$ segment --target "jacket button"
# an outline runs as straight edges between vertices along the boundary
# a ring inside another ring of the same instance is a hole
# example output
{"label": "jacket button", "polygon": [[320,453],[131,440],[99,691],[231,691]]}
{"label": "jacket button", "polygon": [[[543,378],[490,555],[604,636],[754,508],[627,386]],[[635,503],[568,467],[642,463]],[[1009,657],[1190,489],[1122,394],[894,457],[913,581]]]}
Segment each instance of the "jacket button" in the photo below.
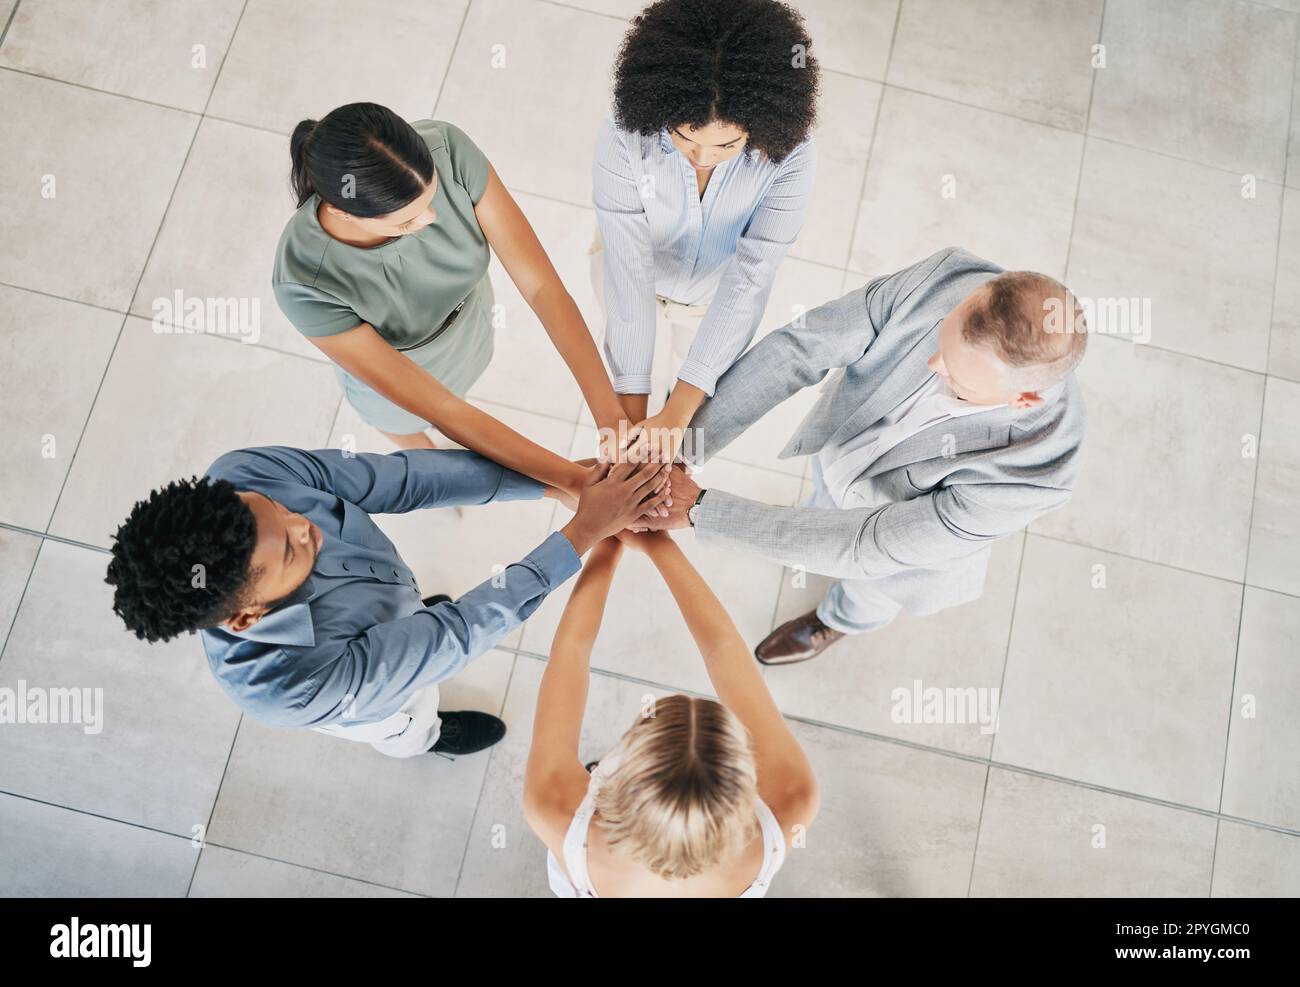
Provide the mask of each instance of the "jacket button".
{"label": "jacket button", "polygon": [[350,567],[346,561],[345,561],[340,564],[342,564],[342,568],[346,571],[350,571]]}

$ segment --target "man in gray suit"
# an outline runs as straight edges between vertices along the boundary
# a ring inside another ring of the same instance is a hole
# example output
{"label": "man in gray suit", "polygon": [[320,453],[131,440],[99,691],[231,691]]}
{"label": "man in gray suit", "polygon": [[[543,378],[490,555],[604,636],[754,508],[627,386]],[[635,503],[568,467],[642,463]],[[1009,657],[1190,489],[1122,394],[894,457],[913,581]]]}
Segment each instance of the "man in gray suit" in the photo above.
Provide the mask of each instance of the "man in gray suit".
{"label": "man in gray suit", "polygon": [[920,616],[975,599],[982,593],[992,542],[1066,502],[1074,485],[1086,420],[1073,372],[1086,348],[1086,326],[1075,296],[1051,277],[1030,272],[1008,272],[959,248],[950,248],[806,313],[806,322],[773,332],[748,351],[720,380],[715,395],[693,417],[682,458],[697,468],[783,400],[834,372],[816,404],[779,456],[812,455],[813,496],[801,507],[776,507],[703,487],[679,470],[673,472],[673,508],[653,529],[694,526],[701,542],[752,553],[791,567],[838,577],[817,608],[782,625],[756,647],[756,657],[767,665],[808,660],[845,635],[882,628],[903,608]]}

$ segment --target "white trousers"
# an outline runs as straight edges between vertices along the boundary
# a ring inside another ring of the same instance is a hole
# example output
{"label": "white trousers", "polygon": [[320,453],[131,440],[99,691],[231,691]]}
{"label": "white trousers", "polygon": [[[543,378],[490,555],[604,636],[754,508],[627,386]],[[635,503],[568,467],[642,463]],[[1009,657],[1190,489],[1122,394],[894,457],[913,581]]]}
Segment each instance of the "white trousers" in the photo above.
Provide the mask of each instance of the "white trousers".
{"label": "white trousers", "polygon": [[[708,309],[708,305],[687,305],[656,295],[656,334],[651,379],[651,388],[647,405],[647,415],[652,415],[661,410],[692,345]],[[589,253],[590,278],[597,297],[604,312],[604,256],[603,243],[597,228]]]}
{"label": "white trousers", "polygon": [[381,721],[350,725],[345,722],[312,728],[316,731],[349,740],[371,744],[382,755],[399,758],[411,757],[425,753],[439,740],[441,722],[438,713],[440,696],[437,685],[430,685],[412,693],[403,704],[399,711]]}

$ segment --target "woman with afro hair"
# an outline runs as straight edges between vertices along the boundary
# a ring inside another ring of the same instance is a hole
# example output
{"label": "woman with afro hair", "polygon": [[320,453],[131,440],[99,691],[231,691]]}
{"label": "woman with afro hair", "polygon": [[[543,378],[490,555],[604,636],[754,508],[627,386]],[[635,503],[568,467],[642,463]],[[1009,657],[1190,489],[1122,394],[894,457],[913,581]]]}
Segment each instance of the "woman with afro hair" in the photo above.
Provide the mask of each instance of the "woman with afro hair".
{"label": "woman with afro hair", "polygon": [[593,196],[599,229],[591,250],[592,279],[606,312],[605,354],[631,430],[618,440],[664,460],[675,458],[692,415],[713,394],[718,379],[751,343],[764,310],[777,267],[800,231],[814,175],[813,125],[819,84],[818,66],[800,14],[776,0],[657,0],[635,17],[618,53],[614,71],[613,116],[600,128],[593,164]]}

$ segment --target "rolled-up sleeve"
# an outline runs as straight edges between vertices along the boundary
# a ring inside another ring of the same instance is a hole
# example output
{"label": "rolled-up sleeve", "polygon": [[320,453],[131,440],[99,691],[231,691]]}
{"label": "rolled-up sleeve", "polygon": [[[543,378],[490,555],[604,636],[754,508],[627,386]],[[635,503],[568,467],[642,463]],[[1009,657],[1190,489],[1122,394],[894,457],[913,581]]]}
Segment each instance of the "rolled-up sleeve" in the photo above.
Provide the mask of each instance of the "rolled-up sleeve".
{"label": "rolled-up sleeve", "polygon": [[294,483],[324,491],[354,504],[370,514],[401,513],[431,507],[479,504],[498,501],[542,498],[544,485],[468,450],[406,450],[385,454],[355,453],[333,449],[309,451],[286,447],[263,447],[238,450],[221,456],[209,469],[207,475],[241,485],[259,482]]}
{"label": "rolled-up sleeve", "polygon": [[717,290],[677,378],[713,395],[718,379],[749,346],[762,319],[777,268],[801,230],[815,174],[815,148],[811,138],[794,150],[784,161],[739,240],[733,257],[728,261]]}
{"label": "rolled-up sleeve", "polygon": [[604,302],[606,317],[604,348],[616,393],[642,394],[650,392],[655,340],[655,276],[653,250],[642,194],[653,194],[652,176],[640,175],[627,141],[636,139],[622,134],[611,120],[605,120],[598,135],[593,164],[593,199],[604,250]]}

